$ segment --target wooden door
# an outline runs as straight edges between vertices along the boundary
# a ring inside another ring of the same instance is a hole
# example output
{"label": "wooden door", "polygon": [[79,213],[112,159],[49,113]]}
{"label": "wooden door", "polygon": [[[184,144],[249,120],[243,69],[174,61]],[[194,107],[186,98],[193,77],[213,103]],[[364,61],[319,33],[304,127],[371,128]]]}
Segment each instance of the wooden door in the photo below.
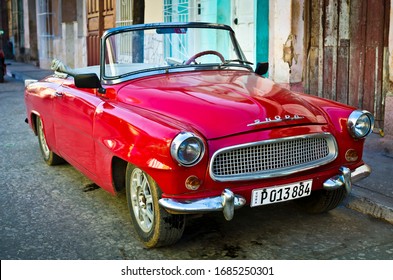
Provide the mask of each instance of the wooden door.
{"label": "wooden door", "polygon": [[254,0],[232,0],[232,27],[236,34],[237,39],[247,59],[251,62],[255,63],[255,43],[254,4]]}
{"label": "wooden door", "polygon": [[87,50],[88,66],[95,65],[99,65],[100,49],[100,39],[104,31],[110,28],[115,27],[115,0],[87,0],[87,23],[88,27],[87,44]]}
{"label": "wooden door", "polygon": [[307,52],[306,52],[307,62],[304,75],[306,92],[326,98],[334,100],[367,110],[374,114],[376,121],[376,127],[383,127],[384,105],[384,100],[387,90],[388,70],[388,39],[390,0],[319,0],[315,1],[306,0],[305,4]]}

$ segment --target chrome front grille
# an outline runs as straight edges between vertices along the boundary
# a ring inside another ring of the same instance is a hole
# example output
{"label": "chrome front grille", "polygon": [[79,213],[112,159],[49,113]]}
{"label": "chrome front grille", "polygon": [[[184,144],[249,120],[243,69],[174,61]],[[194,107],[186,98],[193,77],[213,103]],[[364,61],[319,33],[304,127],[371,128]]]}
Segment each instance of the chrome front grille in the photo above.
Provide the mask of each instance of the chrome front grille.
{"label": "chrome front grille", "polygon": [[277,177],[286,175],[320,166],[328,163],[334,160],[337,156],[337,145],[333,136],[327,132],[322,134],[315,134],[269,140],[230,147],[219,150],[213,156],[211,161],[210,170],[211,177],[217,181],[229,181],[248,180]]}

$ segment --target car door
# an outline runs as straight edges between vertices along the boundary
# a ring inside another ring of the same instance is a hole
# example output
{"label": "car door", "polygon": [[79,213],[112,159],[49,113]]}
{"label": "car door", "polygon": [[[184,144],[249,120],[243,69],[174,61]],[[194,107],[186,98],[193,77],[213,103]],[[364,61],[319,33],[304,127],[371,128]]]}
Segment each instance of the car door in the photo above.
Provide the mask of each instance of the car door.
{"label": "car door", "polygon": [[56,116],[55,127],[55,132],[57,141],[57,145],[62,157],[77,167],[83,172],[87,172],[91,174],[95,174],[95,148],[93,136],[93,124],[97,106],[102,102],[101,98],[96,96],[93,90],[76,89],[73,83],[68,82],[59,87],[55,93],[57,100],[54,107],[54,115]]}

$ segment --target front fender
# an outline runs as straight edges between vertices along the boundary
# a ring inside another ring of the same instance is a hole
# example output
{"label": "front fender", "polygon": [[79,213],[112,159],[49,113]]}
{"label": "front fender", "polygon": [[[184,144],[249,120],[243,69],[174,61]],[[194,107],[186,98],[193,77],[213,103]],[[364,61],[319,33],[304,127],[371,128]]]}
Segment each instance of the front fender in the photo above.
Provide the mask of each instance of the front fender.
{"label": "front fender", "polygon": [[103,103],[97,111],[93,128],[94,139],[96,140],[96,161],[97,173],[104,177],[103,188],[113,192],[111,162],[113,157],[115,156],[142,169],[150,175],[158,184],[164,193],[175,194],[185,192],[184,180],[191,175],[195,175],[201,178],[205,175],[206,166],[208,161],[207,157],[195,167],[189,168],[179,166],[173,159],[170,153],[170,146],[173,139],[183,128],[172,125],[162,121],[158,121],[154,118],[136,108],[125,108],[116,104],[107,103]]}

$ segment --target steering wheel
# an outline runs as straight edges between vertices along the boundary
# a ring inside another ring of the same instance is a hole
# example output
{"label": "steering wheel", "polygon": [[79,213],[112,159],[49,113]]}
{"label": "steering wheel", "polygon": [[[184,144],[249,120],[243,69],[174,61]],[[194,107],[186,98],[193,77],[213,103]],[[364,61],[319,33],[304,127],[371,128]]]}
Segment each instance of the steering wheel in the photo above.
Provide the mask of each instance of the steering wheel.
{"label": "steering wheel", "polygon": [[204,51],[197,53],[188,59],[184,64],[187,65],[191,64],[192,62],[196,63],[196,59],[202,56],[209,55],[215,55],[219,57],[223,64],[224,62],[225,64],[225,60],[222,54],[216,51],[212,50],[207,50],[205,51]]}

